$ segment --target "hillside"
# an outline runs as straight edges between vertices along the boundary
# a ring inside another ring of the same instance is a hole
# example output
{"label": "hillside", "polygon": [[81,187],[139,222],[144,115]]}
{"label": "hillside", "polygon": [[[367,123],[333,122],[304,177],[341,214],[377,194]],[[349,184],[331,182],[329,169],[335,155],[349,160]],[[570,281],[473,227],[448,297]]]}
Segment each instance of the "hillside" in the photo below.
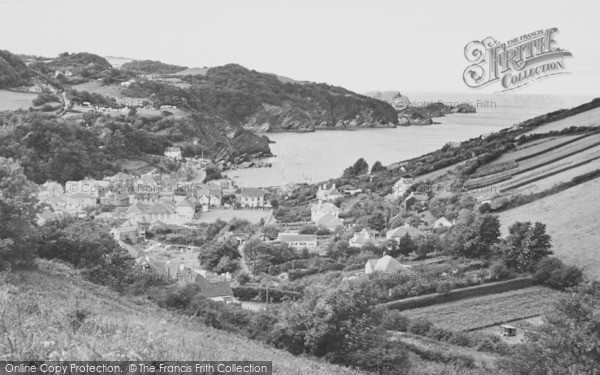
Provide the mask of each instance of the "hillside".
{"label": "hillside", "polygon": [[0,50],[0,88],[7,88],[25,85],[29,83],[34,74],[19,57],[5,50]]}
{"label": "hillside", "polygon": [[134,360],[138,361],[159,360],[273,360],[273,374],[358,374],[362,373],[313,359],[298,357],[234,335],[205,326],[198,320],[175,315],[142,300],[127,300],[108,290],[83,280],[76,271],[62,264],[39,260],[39,270],[17,272],[10,275],[2,274],[0,281],[0,313],[4,317],[0,324],[0,360],[34,359],[45,360]]}
{"label": "hillside", "polygon": [[552,236],[554,253],[565,262],[582,268],[587,276],[596,279],[600,279],[600,259],[598,255],[598,223],[600,219],[600,201],[597,197],[600,186],[600,179],[596,179],[561,192],[519,207],[500,213],[503,234],[507,232],[507,226],[516,220],[523,221],[540,221],[547,224],[548,233]]}
{"label": "hillside", "polygon": [[158,61],[146,60],[136,60],[129,62],[127,62],[121,65],[120,69],[140,71],[147,74],[170,74],[180,72],[188,69],[187,67],[167,64]]}

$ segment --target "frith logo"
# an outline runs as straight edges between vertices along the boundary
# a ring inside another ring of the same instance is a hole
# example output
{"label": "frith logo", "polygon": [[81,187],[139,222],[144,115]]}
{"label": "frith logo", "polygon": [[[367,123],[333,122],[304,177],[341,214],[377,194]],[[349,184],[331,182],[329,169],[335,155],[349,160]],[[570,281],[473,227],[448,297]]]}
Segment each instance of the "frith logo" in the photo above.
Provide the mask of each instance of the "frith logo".
{"label": "frith logo", "polygon": [[558,48],[553,37],[558,31],[557,27],[544,30],[539,30],[526,34],[503,43],[497,41],[491,37],[486,38],[481,41],[473,41],[466,46],[464,53],[467,60],[472,63],[463,73],[464,82],[470,87],[479,88],[498,81],[502,87],[502,91],[513,90],[525,86],[538,79],[555,75],[566,74],[564,58],[573,55],[568,51]]}

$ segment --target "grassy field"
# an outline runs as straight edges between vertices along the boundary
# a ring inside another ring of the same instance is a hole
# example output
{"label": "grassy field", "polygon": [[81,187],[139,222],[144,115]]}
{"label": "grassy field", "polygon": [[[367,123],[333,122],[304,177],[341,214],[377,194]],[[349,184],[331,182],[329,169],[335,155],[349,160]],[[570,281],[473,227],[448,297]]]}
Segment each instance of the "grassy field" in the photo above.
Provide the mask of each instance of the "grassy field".
{"label": "grassy field", "polygon": [[121,92],[119,85],[111,85],[103,86],[99,81],[94,81],[88,82],[72,86],[72,88],[78,91],[87,91],[91,93],[95,93],[116,98],[117,100],[126,98]]}
{"label": "grassy field", "polygon": [[38,94],[30,93],[24,93],[16,92],[5,90],[0,90],[0,111],[26,109],[33,106],[32,100],[36,98]]}
{"label": "grassy field", "polygon": [[501,228],[503,235],[507,233],[509,225],[517,221],[539,221],[547,225],[547,231],[552,236],[553,250],[557,256],[567,263],[581,267],[586,275],[591,278],[600,280],[600,235],[598,230],[600,219],[600,200],[597,195],[600,190],[600,179],[595,179],[546,198],[500,213]]}
{"label": "grassy field", "polygon": [[571,136],[564,136],[550,137],[526,143],[517,147],[514,151],[509,152],[505,153],[495,160],[493,164],[509,162],[535,153],[543,151],[552,147],[557,146],[563,143],[578,137],[581,135],[573,135]]}
{"label": "grassy field", "polygon": [[552,131],[559,131],[563,129],[568,128],[572,126],[600,126],[600,108],[595,108],[564,119],[552,122],[541,126],[527,133],[528,134],[533,134],[546,133]]}
{"label": "grassy field", "polygon": [[424,317],[441,327],[454,330],[468,330],[543,313],[549,306],[558,292],[538,286],[508,292],[461,300],[444,304],[408,310],[402,313],[411,318]]}
{"label": "grassy field", "polygon": [[[336,366],[314,359],[295,356],[237,336],[210,328],[191,318],[181,317],[158,308],[143,300],[138,301],[126,300],[103,288],[89,283],[81,279],[77,272],[63,265],[42,261],[39,271],[18,272],[11,275],[0,275],[0,360],[132,360],[136,361],[161,360],[214,360],[223,361],[262,360],[273,361],[273,374],[360,374],[361,372]],[[88,315],[78,319],[74,314],[86,310]]]}

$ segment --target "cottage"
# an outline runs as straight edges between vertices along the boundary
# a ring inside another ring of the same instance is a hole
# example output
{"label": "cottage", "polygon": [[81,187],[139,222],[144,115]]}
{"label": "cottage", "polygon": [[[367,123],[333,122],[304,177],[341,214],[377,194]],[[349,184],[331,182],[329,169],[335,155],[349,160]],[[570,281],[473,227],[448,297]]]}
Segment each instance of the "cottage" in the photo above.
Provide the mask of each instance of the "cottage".
{"label": "cottage", "polygon": [[407,223],[405,223],[404,226],[399,227],[389,230],[386,234],[386,239],[390,240],[394,240],[399,242],[402,237],[409,235],[413,239],[419,238],[425,236],[425,234]]}
{"label": "cottage", "polygon": [[132,243],[136,243],[138,239],[138,231],[137,226],[127,225],[111,229],[110,233],[116,241],[127,241]]}
{"label": "cottage", "polygon": [[178,218],[178,214],[176,212],[174,207],[161,201],[154,204],[150,206],[146,212],[146,217],[148,221],[152,222],[161,221],[165,222],[174,220]]}
{"label": "cottage", "polygon": [[36,215],[37,220],[36,221],[38,225],[43,225],[48,222],[56,219],[60,217],[61,216],[56,213],[51,211],[46,208],[46,209],[42,210],[42,212],[37,214]]}
{"label": "cottage", "polygon": [[408,267],[399,263],[397,260],[388,255],[386,255],[381,258],[377,259],[369,259],[365,266],[365,274],[370,274],[374,272],[380,272],[384,273],[393,274],[403,272],[408,272],[410,271]]}
{"label": "cottage", "polygon": [[304,234],[290,233],[278,233],[277,241],[286,243],[286,244],[297,249],[308,248],[317,248],[317,235]]}
{"label": "cottage", "polygon": [[133,203],[140,203],[149,204],[156,203],[159,199],[160,197],[158,193],[135,193],[133,197]]}
{"label": "cottage", "polygon": [[110,194],[108,195],[100,198],[100,203],[103,205],[109,206],[124,207],[128,207],[129,205],[129,196],[125,194]]}
{"label": "cottage", "polygon": [[330,201],[332,201],[343,196],[336,188],[336,186],[334,182],[329,188],[326,183],[324,183],[318,187],[318,190],[316,194],[316,198],[319,200]]}
{"label": "cottage", "polygon": [[361,232],[357,233],[354,234],[352,238],[349,242],[349,247],[356,248],[360,248],[367,243],[373,241],[374,237],[371,232],[368,229],[364,228]]}
{"label": "cottage", "polygon": [[318,203],[311,206],[311,221],[316,223],[327,214],[331,214],[338,219],[339,216],[339,208],[333,204],[328,202],[324,203],[320,200]]}
{"label": "cottage", "polygon": [[121,193],[126,193],[128,189],[133,189],[135,180],[135,177],[126,173],[120,172],[112,176],[104,177],[104,181],[108,181],[110,183],[110,187],[114,189],[114,190],[119,189],[118,191]]}
{"label": "cottage", "polygon": [[199,274],[196,278],[196,282],[200,287],[200,294],[206,298],[213,301],[229,303],[234,301],[233,291],[232,290],[229,281],[217,281],[211,282]]}
{"label": "cottage", "polygon": [[406,178],[401,178],[394,184],[393,189],[393,194],[396,198],[400,198],[401,197],[414,185],[414,181],[412,179]]}
{"label": "cottage", "polygon": [[195,203],[191,201],[188,199],[184,199],[176,205],[175,210],[180,217],[180,218],[184,219],[189,220],[193,219],[195,212]]}
{"label": "cottage", "polygon": [[38,200],[42,201],[48,198],[57,196],[61,196],[64,194],[64,190],[61,184],[51,180],[50,180],[42,184],[38,193]]}
{"label": "cottage", "polygon": [[438,228],[443,227],[449,228],[453,226],[454,224],[444,217],[441,217],[434,222],[434,228]]}
{"label": "cottage", "polygon": [[240,203],[242,207],[261,208],[265,207],[265,193],[262,189],[250,188],[243,188],[240,197]]}
{"label": "cottage", "polygon": [[139,221],[143,221],[147,220],[147,215],[148,207],[145,203],[137,202],[132,206],[128,208],[127,213],[127,218]]}
{"label": "cottage", "polygon": [[66,196],[62,196],[58,195],[60,196],[53,196],[44,200],[43,199],[43,203],[50,205],[54,210],[61,210],[66,208],[67,207],[67,203]]}
{"label": "cottage", "polygon": [[344,225],[343,221],[340,219],[335,215],[331,213],[328,213],[318,219],[315,223],[317,226],[325,228],[330,230],[334,230]]}
{"label": "cottage", "polygon": [[66,197],[66,208],[72,209],[76,209],[80,210],[88,207],[92,207],[96,206],[96,198],[89,194],[80,192],[81,193],[75,193],[71,194]]}
{"label": "cottage", "polygon": [[165,156],[174,160],[181,160],[182,158],[181,148],[179,147],[167,147],[164,153]]}

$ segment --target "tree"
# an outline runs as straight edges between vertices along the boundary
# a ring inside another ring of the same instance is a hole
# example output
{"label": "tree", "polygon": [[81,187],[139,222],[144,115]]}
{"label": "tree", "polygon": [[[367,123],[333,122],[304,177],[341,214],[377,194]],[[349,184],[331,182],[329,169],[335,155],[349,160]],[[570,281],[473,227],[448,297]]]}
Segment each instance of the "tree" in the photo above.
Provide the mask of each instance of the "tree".
{"label": "tree", "polygon": [[552,288],[562,290],[576,286],[580,284],[583,278],[583,275],[581,270],[574,266],[567,266],[559,258],[543,258],[536,266],[534,277],[538,282],[549,286]]}
{"label": "tree", "polygon": [[[242,258],[238,250],[238,246],[237,241],[230,239],[226,241],[218,241],[210,243],[204,246],[202,251],[198,258],[201,264],[205,265],[210,270],[216,270],[222,258],[227,257],[229,262],[240,258]],[[224,262],[221,266],[225,266]]]}
{"label": "tree", "polygon": [[508,267],[521,272],[526,272],[533,271],[540,260],[552,254],[551,247],[551,238],[546,232],[544,224],[537,222],[533,225],[529,222],[517,222],[509,227],[509,235],[506,240],[506,246],[503,256]]}
{"label": "tree", "polygon": [[371,174],[387,170],[387,168],[383,166],[381,162],[379,161],[377,161],[372,165],[371,170]]}
{"label": "tree", "polygon": [[368,173],[369,169],[368,168],[368,163],[362,158],[360,158],[350,167],[343,171],[343,177],[355,177],[363,174]]}
{"label": "tree", "polygon": [[402,373],[399,369],[407,372],[408,368],[406,352],[401,346],[389,344],[385,331],[379,328],[381,321],[381,312],[374,309],[375,294],[369,281],[346,283],[335,288],[316,286],[309,288],[300,302],[284,305],[281,309],[280,318],[273,328],[273,339],[276,345],[284,348],[294,354],[306,353],[320,357],[324,357],[334,363],[358,366],[365,369],[378,370],[382,373]]}
{"label": "tree", "polygon": [[383,212],[378,210],[374,212],[369,216],[368,220],[368,224],[371,228],[375,230],[380,231],[384,229],[386,225],[386,218]]}
{"label": "tree", "polygon": [[403,255],[407,255],[413,252],[417,251],[418,247],[416,243],[408,233],[406,235],[400,238],[399,243],[399,253]]}
{"label": "tree", "polygon": [[34,236],[34,225],[37,207],[36,186],[26,178],[21,167],[13,159],[0,158],[0,269],[11,267],[17,268],[31,266],[35,255]]}
{"label": "tree", "polygon": [[595,374],[600,373],[600,336],[598,332],[600,325],[600,283],[595,282],[575,288],[573,292],[559,299],[544,317],[544,322],[541,326],[533,327],[527,334],[527,342],[514,348],[514,355],[500,362],[501,367],[511,375],[551,375],[574,374]]}
{"label": "tree", "polygon": [[135,107],[131,107],[128,113],[128,116],[131,117],[135,116],[137,113],[137,108]]}

